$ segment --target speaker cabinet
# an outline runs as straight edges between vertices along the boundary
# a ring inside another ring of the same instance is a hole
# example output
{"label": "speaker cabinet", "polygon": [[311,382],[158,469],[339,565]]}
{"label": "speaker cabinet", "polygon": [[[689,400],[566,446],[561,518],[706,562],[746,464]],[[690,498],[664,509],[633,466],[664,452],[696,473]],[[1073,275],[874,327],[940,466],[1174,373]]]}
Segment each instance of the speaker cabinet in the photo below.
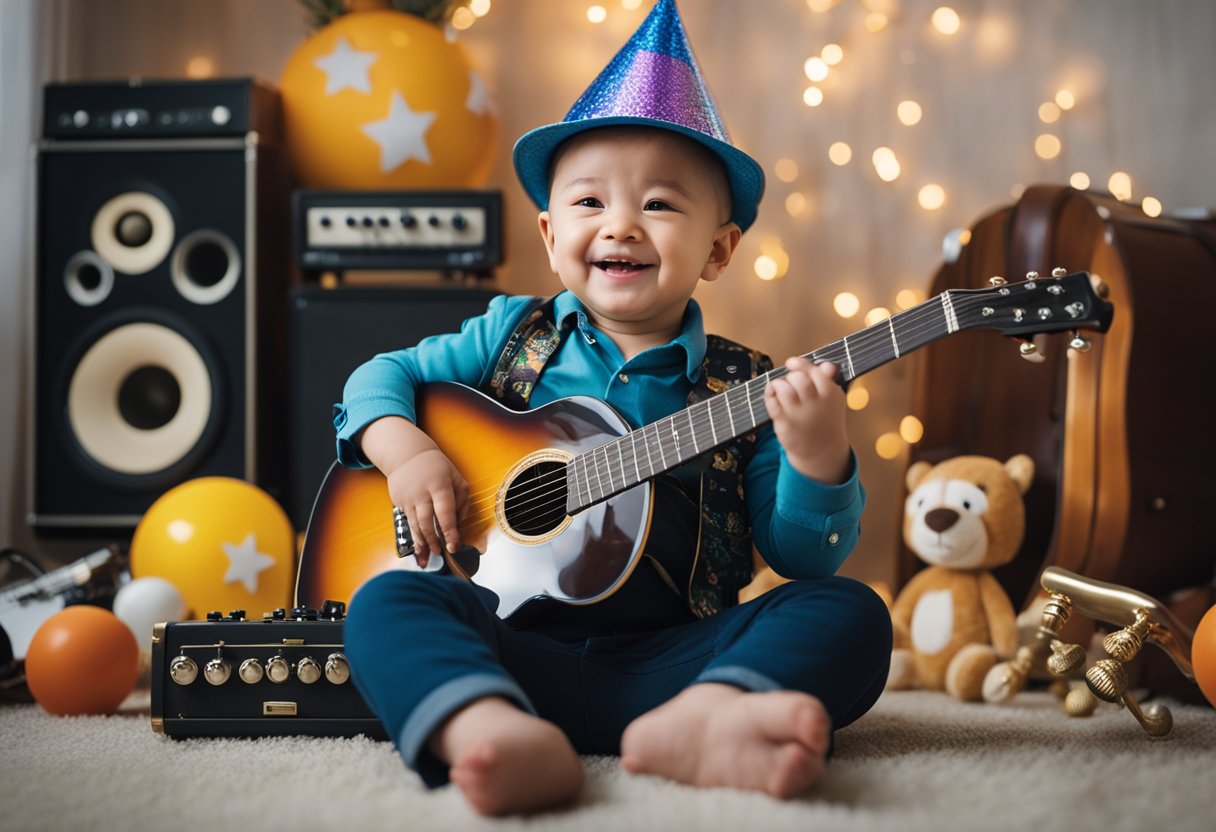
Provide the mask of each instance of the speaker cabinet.
{"label": "speaker cabinet", "polygon": [[291,364],[289,483],[288,512],[297,529],[305,529],[317,491],[336,456],[333,405],[341,401],[345,380],[356,367],[378,353],[412,346],[429,335],[458,331],[463,321],[484,312],[490,300],[500,292],[483,287],[407,286],[389,287],[349,286],[327,289],[316,286],[301,286],[293,289],[289,324]]}
{"label": "speaker cabinet", "polygon": [[285,323],[290,266],[287,226],[290,190],[284,154],[252,132],[239,136],[43,141],[37,155],[36,275],[31,384],[34,436],[31,447],[30,522],[35,528],[77,530],[134,527],[148,506],[169,487],[199,476],[229,476],[255,482],[275,494],[281,485],[285,447],[282,404],[286,396]]}

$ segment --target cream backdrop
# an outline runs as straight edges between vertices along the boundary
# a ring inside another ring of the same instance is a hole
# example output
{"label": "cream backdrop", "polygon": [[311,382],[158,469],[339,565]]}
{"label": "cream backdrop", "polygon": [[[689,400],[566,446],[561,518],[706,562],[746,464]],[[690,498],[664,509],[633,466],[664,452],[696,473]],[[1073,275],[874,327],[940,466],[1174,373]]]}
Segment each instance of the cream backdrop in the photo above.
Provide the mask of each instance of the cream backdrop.
{"label": "cream backdrop", "polygon": [[[699,60],[732,134],[767,170],[770,186],[758,220],[723,280],[705,287],[700,296],[711,328],[782,357],[811,349],[862,327],[864,313],[875,307],[894,308],[901,289],[924,291],[940,259],[943,236],[1010,201],[1019,188],[1084,172],[1101,188],[1115,170],[1130,174],[1133,200],[1153,195],[1166,209],[1216,205],[1216,50],[1216,4],[1203,0],[953,0],[962,25],[952,36],[933,29],[929,17],[944,0],[682,0],[680,8]],[[208,59],[218,75],[256,75],[273,81],[307,29],[297,0],[54,0],[44,5],[55,24],[31,29],[44,53],[23,56],[37,72],[0,74],[4,100],[35,107],[37,78],[181,77],[192,58]],[[545,293],[554,289],[535,229],[534,211],[516,184],[508,159],[512,139],[533,126],[558,119],[646,14],[651,1],[600,0],[607,18],[596,25],[588,20],[589,0],[493,0],[488,13],[458,35],[495,92],[503,134],[490,184],[506,194],[508,260],[499,280],[511,292]],[[906,450],[887,460],[874,451],[877,436],[897,429],[910,399],[907,360],[863,378],[870,405],[849,415],[869,499],[861,545],[844,570],[861,579],[891,580]],[[30,538],[22,518],[25,499],[20,385],[30,260],[26,238],[11,237],[6,227],[0,284],[3,422],[0,426],[0,541],[48,551]],[[804,104],[804,63],[832,42],[844,52],[822,83],[823,101],[817,108]],[[18,219],[32,210],[8,178],[27,152],[6,130],[3,159],[5,206]],[[892,148],[901,165],[901,176],[889,183],[878,177],[870,156],[880,146]],[[1040,120],[1040,107],[1066,87],[1077,100],[1053,125]],[[785,275],[769,282],[757,278],[755,260],[775,250],[778,264],[789,257]],[[833,312],[832,297],[845,290],[858,296],[861,312],[846,321]],[[918,192],[929,183],[942,187],[945,205],[933,211],[918,206]],[[10,7],[30,10],[32,0],[0,0],[4,41],[12,49]],[[1045,132],[1059,137],[1062,150],[1051,160],[1036,156],[1035,139]],[[923,118],[911,127],[900,123],[895,108],[905,98],[919,102]],[[848,143],[853,159],[842,167],[828,160],[830,145]],[[872,34],[865,25],[875,11],[886,14],[886,26]]]}

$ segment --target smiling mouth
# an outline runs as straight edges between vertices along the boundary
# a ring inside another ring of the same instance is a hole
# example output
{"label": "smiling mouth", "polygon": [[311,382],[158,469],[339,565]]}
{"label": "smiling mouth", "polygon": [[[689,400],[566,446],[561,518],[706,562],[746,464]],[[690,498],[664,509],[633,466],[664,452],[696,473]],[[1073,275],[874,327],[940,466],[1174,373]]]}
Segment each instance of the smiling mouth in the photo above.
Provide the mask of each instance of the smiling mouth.
{"label": "smiling mouth", "polygon": [[652,264],[629,260],[615,259],[605,259],[592,262],[593,266],[611,276],[622,277],[634,275],[651,267]]}

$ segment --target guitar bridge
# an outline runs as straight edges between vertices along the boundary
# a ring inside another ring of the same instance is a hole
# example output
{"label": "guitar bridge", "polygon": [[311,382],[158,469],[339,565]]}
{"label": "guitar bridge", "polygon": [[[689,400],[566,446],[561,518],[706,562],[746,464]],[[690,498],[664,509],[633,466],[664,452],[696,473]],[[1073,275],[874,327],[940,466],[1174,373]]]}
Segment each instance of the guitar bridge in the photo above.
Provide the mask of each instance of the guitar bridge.
{"label": "guitar bridge", "polygon": [[413,541],[404,511],[399,507],[393,507],[393,521],[396,553],[399,558],[411,557],[415,554]]}

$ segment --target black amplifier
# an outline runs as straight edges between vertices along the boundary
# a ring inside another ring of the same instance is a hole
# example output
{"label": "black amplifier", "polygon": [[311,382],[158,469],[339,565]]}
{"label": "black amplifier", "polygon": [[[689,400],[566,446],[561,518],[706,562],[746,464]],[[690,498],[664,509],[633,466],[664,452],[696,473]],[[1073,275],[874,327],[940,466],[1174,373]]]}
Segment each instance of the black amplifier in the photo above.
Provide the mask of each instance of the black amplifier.
{"label": "black amplifier", "polygon": [[328,601],[321,610],[277,610],[260,620],[247,620],[239,609],[227,616],[210,612],[207,621],[157,623],[153,633],[151,679],[151,720],[153,732],[174,737],[254,737],[276,735],[347,736],[364,735],[377,739],[388,739],[386,733],[351,682],[343,647],[343,604]]}
{"label": "black amplifier", "polygon": [[261,143],[279,143],[281,139],[281,103],[277,91],[266,83],[252,78],[198,80],[147,80],[64,82],[46,84],[44,89],[43,138],[61,140],[204,137],[234,137],[257,131]]}
{"label": "black amplifier", "polygon": [[502,194],[495,190],[422,190],[350,191],[305,189],[296,191],[293,200],[293,226],[296,261],[306,276],[326,271],[365,270],[434,270],[486,277],[503,261]]}

